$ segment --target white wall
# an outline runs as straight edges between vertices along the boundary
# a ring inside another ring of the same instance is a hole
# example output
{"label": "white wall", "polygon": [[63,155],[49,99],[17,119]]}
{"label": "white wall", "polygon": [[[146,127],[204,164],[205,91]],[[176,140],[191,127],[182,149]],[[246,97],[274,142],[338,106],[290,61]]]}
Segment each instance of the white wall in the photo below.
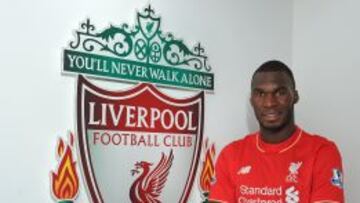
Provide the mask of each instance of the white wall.
{"label": "white wall", "polygon": [[358,158],[360,141],[360,110],[359,106],[360,102],[360,85],[359,81],[360,69],[360,22],[359,24],[360,15],[359,10],[360,6],[360,2],[356,0],[344,0],[340,1],[334,0],[300,0],[294,2],[293,41],[293,67],[296,74],[300,93],[300,102],[297,107],[297,121],[303,126],[313,132],[320,133],[330,138],[336,142],[341,150],[345,167],[345,183],[347,202],[353,203],[360,201],[360,193],[358,192],[360,187],[360,163]]}
{"label": "white wall", "polygon": [[[73,30],[78,29],[80,22],[90,17],[99,30],[114,22],[114,24],[127,23],[131,25],[135,22],[135,11],[143,8],[149,1],[143,0],[135,1],[131,0],[125,1],[106,0],[100,1],[75,1],[67,0],[57,1],[35,0],[30,1],[12,0],[1,0],[0,5],[0,70],[0,127],[1,131],[0,154],[0,192],[1,202],[51,202],[49,173],[56,168],[55,147],[58,136],[64,137],[68,130],[75,130],[75,78],[61,75],[61,52],[70,40],[74,39]],[[248,102],[250,76],[255,68],[266,59],[279,58],[291,64],[292,12],[292,2],[287,0],[268,1],[236,0],[219,1],[215,0],[156,0],[150,1],[156,11],[162,18],[162,30],[170,31],[190,45],[200,40],[205,47],[215,74],[216,93],[206,95],[206,107],[205,134],[216,141],[218,151],[229,141],[242,136],[254,128],[254,122],[251,118]],[[79,195],[78,202],[89,202],[83,189]],[[177,91],[165,90],[175,96],[183,95]]]}
{"label": "white wall", "polygon": [[[0,154],[0,196],[2,202],[53,202],[50,195],[49,171],[55,169],[55,144],[58,136],[65,136],[68,130],[75,130],[75,78],[61,76],[61,51],[73,37],[73,32],[85,18],[90,17],[99,29],[112,23],[116,24],[125,23],[132,25],[135,21],[135,11],[142,9],[149,1],[162,18],[162,30],[170,31],[190,45],[200,40],[205,47],[215,74],[216,89],[214,94],[206,94],[206,111],[205,134],[217,142],[218,151],[225,144],[255,129],[256,125],[247,100],[249,93],[249,79],[254,69],[265,60],[273,58],[281,59],[293,66],[301,98],[296,110],[296,119],[301,126],[310,131],[322,134],[336,141],[343,155],[345,167],[347,202],[355,202],[360,199],[358,191],[360,165],[357,159],[360,131],[359,86],[357,78],[360,73],[359,50],[360,25],[358,21],[360,2],[356,0],[300,0],[296,1],[280,0],[273,1],[233,0],[220,1],[214,0],[191,0],[117,1],[113,0],[97,1],[53,1],[37,0],[29,1],[13,0],[1,0],[0,5],[0,91],[0,127],[1,131]],[[77,202],[87,202],[86,193],[82,191]],[[171,90],[165,90],[176,97],[186,94]]]}

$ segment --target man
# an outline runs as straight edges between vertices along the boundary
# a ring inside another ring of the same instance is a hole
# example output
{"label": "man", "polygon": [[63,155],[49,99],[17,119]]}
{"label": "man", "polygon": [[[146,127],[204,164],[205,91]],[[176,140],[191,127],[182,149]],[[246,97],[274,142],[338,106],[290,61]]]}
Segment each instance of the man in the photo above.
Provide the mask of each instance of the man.
{"label": "man", "polygon": [[279,61],[268,61],[260,66],[253,75],[251,83],[251,96],[250,101],[259,124],[259,132],[252,133],[239,140],[233,142],[224,148],[218,157],[215,169],[216,175],[209,197],[210,202],[229,203],[344,203],[342,166],[340,153],[334,143],[322,137],[308,133],[296,125],[294,119],[294,105],[298,102],[299,98],[292,72],[285,64]]}

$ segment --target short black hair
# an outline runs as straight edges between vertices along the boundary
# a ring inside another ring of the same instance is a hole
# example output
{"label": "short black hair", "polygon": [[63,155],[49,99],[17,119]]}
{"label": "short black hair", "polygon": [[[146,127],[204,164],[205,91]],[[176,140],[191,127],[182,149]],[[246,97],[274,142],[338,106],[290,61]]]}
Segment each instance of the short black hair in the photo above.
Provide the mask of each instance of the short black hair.
{"label": "short black hair", "polygon": [[252,82],[254,78],[257,73],[264,72],[282,72],[289,76],[289,78],[290,78],[294,88],[295,90],[296,85],[294,77],[292,72],[290,68],[284,63],[280,61],[276,60],[271,60],[269,61],[268,61],[259,66],[255,72],[253,73],[252,80]]}

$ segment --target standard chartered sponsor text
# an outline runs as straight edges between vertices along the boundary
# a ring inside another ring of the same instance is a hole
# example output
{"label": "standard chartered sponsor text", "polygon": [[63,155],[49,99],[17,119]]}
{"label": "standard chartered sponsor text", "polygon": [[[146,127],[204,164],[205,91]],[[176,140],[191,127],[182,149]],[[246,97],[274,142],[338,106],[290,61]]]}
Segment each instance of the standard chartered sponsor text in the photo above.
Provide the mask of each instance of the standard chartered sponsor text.
{"label": "standard chartered sponsor text", "polygon": [[252,199],[252,198],[239,197],[238,199],[238,203],[282,203],[282,200],[281,199],[273,200],[265,200],[260,198],[256,198]]}
{"label": "standard chartered sponsor text", "polygon": [[250,187],[245,185],[241,185],[240,188],[240,193],[243,195],[255,195],[272,196],[281,196],[282,194],[282,189],[281,187],[277,187],[273,188],[265,186],[266,187]]}
{"label": "standard chartered sponsor text", "polygon": [[261,187],[251,187],[244,185],[239,186],[241,196],[238,199],[238,203],[281,203],[283,202],[281,198],[283,191],[282,192],[282,187],[267,187],[269,186]]}

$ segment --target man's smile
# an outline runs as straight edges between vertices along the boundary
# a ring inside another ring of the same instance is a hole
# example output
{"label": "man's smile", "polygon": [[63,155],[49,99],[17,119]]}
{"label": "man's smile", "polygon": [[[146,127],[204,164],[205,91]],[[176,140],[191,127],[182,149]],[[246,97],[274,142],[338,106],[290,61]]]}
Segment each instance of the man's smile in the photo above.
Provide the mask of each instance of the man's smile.
{"label": "man's smile", "polygon": [[279,119],[280,119],[281,115],[282,115],[281,111],[276,111],[270,110],[272,111],[268,111],[264,112],[261,114],[263,119],[266,121],[271,122],[271,121],[275,121]]}

